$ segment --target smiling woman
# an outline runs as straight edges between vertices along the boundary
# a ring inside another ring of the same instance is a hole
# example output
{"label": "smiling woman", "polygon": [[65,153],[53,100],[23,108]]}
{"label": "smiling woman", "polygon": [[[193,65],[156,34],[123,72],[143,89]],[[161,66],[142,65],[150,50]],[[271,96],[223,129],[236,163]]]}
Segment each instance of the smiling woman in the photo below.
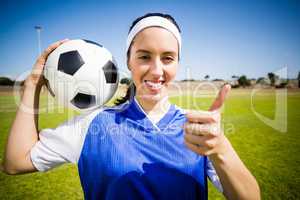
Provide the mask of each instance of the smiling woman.
{"label": "smiling woman", "polygon": [[[181,41],[180,30],[174,19],[169,15],[158,13],[151,13],[137,19],[130,28],[126,48],[128,69],[131,71],[135,93],[123,104],[110,108],[99,109],[87,114],[78,116],[54,129],[44,129],[38,133],[37,115],[33,112],[29,113],[20,107],[10,133],[5,156],[4,169],[8,174],[14,174],[37,171],[46,171],[64,163],[69,162],[78,164],[78,169],[85,199],[207,199],[207,177],[229,199],[260,199],[259,188],[255,179],[244,165],[221,130],[221,119],[219,111],[231,87],[224,85],[209,111],[195,111],[187,112],[170,103],[168,97],[168,88],[177,73],[178,63],[181,52]],[[33,73],[26,79],[24,92],[21,104],[33,109],[38,107],[40,88],[43,83],[43,79],[41,75],[44,63],[49,53],[65,41],[61,41],[50,46],[38,60],[35,66],[37,74]]]}
{"label": "smiling woman", "polygon": [[[136,88],[136,98],[143,108],[150,116],[155,113],[155,117],[150,117],[157,123],[167,110],[169,101],[160,101],[165,98],[167,100],[167,91],[169,83],[174,79],[177,71],[178,61],[178,44],[176,38],[168,31],[164,29],[156,27],[150,27],[137,34],[131,47],[130,51],[130,55],[128,63],[128,67],[131,72],[133,81]],[[165,109],[161,109],[163,104]],[[155,105],[157,109],[153,109]]]}
{"label": "smiling woman", "polygon": [[175,76],[177,71],[178,61],[178,44],[176,38],[167,30],[157,27],[150,27],[137,34],[131,47],[131,51],[129,59],[129,63],[128,67],[132,73],[132,77],[136,87],[137,87],[137,96],[139,100],[150,100],[159,101],[163,97],[167,95],[167,91],[166,90],[169,83],[173,80]]}

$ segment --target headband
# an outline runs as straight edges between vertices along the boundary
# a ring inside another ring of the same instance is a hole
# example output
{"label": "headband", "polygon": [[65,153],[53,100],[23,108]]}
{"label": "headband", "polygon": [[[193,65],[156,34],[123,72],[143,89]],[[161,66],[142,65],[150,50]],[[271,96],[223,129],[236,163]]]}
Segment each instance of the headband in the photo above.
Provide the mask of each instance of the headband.
{"label": "headband", "polygon": [[178,42],[179,50],[179,54],[180,56],[181,48],[181,38],[180,33],[178,29],[172,22],[167,19],[163,17],[157,16],[151,16],[141,19],[140,21],[136,23],[129,33],[127,38],[126,47],[126,53],[127,53],[132,42],[132,41],[137,34],[144,29],[150,27],[161,27],[167,30],[173,34],[177,40]]}

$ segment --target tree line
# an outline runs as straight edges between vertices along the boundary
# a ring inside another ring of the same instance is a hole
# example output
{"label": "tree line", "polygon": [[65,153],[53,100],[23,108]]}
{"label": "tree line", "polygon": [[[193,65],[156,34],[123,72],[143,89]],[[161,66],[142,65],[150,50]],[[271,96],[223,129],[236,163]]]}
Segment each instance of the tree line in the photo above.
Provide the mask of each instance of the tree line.
{"label": "tree line", "polygon": [[[284,88],[288,85],[289,81],[289,79],[280,79],[277,75],[272,72],[271,72],[267,74],[267,78],[263,77],[259,77],[258,79],[248,79],[246,75],[239,76],[235,75],[232,76],[233,81],[231,84],[233,88],[243,87],[247,87],[251,85],[251,81],[255,81],[256,84],[270,85],[270,86],[278,88]],[[0,77],[0,86],[12,86],[15,84],[15,80],[2,76],[4,77]],[[123,84],[129,85],[131,83],[131,79],[126,77],[120,80],[120,83]],[[300,70],[297,77],[298,85],[299,89],[300,87]],[[181,82],[192,81],[197,81],[194,79],[185,79],[180,81],[183,81]],[[204,78],[207,82],[208,81],[210,77],[209,75],[205,75]],[[221,79],[214,79],[211,81],[224,81]],[[22,85],[25,81],[22,81],[18,83]]]}
{"label": "tree line", "polygon": [[[278,88],[284,88],[288,85],[290,80],[288,79],[280,79],[280,77],[274,73],[272,72],[271,72],[267,74],[267,77],[260,77],[257,79],[250,79],[245,75],[240,76],[234,75],[231,77],[233,80],[231,83],[232,87],[234,88],[243,87],[247,87],[252,85],[252,83],[250,83],[255,81],[254,85],[255,84],[270,85],[270,86]],[[298,88],[300,88],[300,70],[297,77],[298,84]],[[204,78],[207,82],[208,81],[210,77],[209,75],[205,75]],[[211,81],[222,80],[220,79],[215,79]]]}
{"label": "tree line", "polygon": [[3,76],[1,77],[0,78],[0,86],[12,86],[16,84],[21,85],[25,84],[24,83],[24,81],[16,81],[8,77]]}

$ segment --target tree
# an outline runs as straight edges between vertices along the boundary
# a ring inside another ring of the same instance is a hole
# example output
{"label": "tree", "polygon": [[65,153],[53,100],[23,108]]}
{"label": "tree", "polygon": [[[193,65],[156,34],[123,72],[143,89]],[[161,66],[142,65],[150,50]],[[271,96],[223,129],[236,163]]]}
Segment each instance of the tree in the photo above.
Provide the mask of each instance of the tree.
{"label": "tree", "polygon": [[278,76],[271,72],[269,74],[268,72],[268,77],[271,83],[271,86],[274,86],[276,81],[277,78],[278,80]]}
{"label": "tree", "polygon": [[217,78],[212,80],[216,82],[219,81],[225,81],[223,79]]}
{"label": "tree", "polygon": [[207,80],[210,78],[209,74],[208,76],[207,74],[204,78]]}
{"label": "tree", "polygon": [[287,80],[282,80],[282,82],[281,83],[276,85],[275,87],[278,88],[286,88],[288,86],[289,80],[290,79],[285,79]]}
{"label": "tree", "polygon": [[14,85],[14,81],[7,77],[0,77],[0,85],[9,86],[10,86]]}
{"label": "tree", "polygon": [[245,75],[241,75],[243,76],[240,76],[238,80],[237,80],[240,86],[244,87],[249,86],[251,85],[250,80],[249,81]]}
{"label": "tree", "polygon": [[297,79],[298,79],[298,88],[300,88],[300,71],[299,71]]}
{"label": "tree", "polygon": [[265,84],[265,78],[263,77],[259,77],[256,81],[257,84]]}

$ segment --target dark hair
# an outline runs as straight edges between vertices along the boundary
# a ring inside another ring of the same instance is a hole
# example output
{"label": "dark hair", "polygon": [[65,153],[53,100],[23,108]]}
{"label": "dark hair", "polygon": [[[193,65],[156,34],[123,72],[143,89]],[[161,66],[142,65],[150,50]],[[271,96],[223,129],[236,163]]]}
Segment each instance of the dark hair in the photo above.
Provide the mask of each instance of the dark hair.
{"label": "dark hair", "polygon": [[[141,20],[147,17],[155,16],[159,16],[167,19],[173,23],[177,28],[180,33],[181,33],[180,27],[179,26],[175,20],[171,15],[162,13],[148,13],[134,20],[129,29],[128,34],[129,34],[133,27]],[[131,83],[130,83],[125,96],[115,100],[114,104],[117,105],[119,105],[134,97],[135,91],[136,93],[136,88],[132,80],[131,79]],[[130,49],[126,52],[127,54],[127,62],[129,59],[130,55],[130,51],[131,47],[128,48]]]}
{"label": "dark hair", "polygon": [[175,20],[172,16],[168,14],[158,13],[148,13],[143,16],[139,17],[133,21],[132,25],[130,26],[128,34],[137,23],[144,18],[154,16],[159,16],[167,19],[171,21],[177,28],[180,33],[181,33],[181,32],[180,28]]}
{"label": "dark hair", "polygon": [[135,84],[134,86],[132,79],[130,83],[128,86],[128,88],[126,92],[126,95],[123,97],[116,99],[114,102],[115,105],[119,105],[124,103],[128,100],[132,99],[134,97],[136,89]]}
{"label": "dark hair", "polygon": [[[172,16],[168,14],[158,13],[148,13],[144,15],[135,19],[129,29],[128,34],[129,34],[133,27],[141,20],[147,17],[155,16],[159,16],[167,19],[173,23],[177,28],[180,33],[181,33],[181,30],[179,26],[175,20]],[[129,60],[130,54],[130,53],[131,45],[126,53],[127,53],[127,60]]]}

